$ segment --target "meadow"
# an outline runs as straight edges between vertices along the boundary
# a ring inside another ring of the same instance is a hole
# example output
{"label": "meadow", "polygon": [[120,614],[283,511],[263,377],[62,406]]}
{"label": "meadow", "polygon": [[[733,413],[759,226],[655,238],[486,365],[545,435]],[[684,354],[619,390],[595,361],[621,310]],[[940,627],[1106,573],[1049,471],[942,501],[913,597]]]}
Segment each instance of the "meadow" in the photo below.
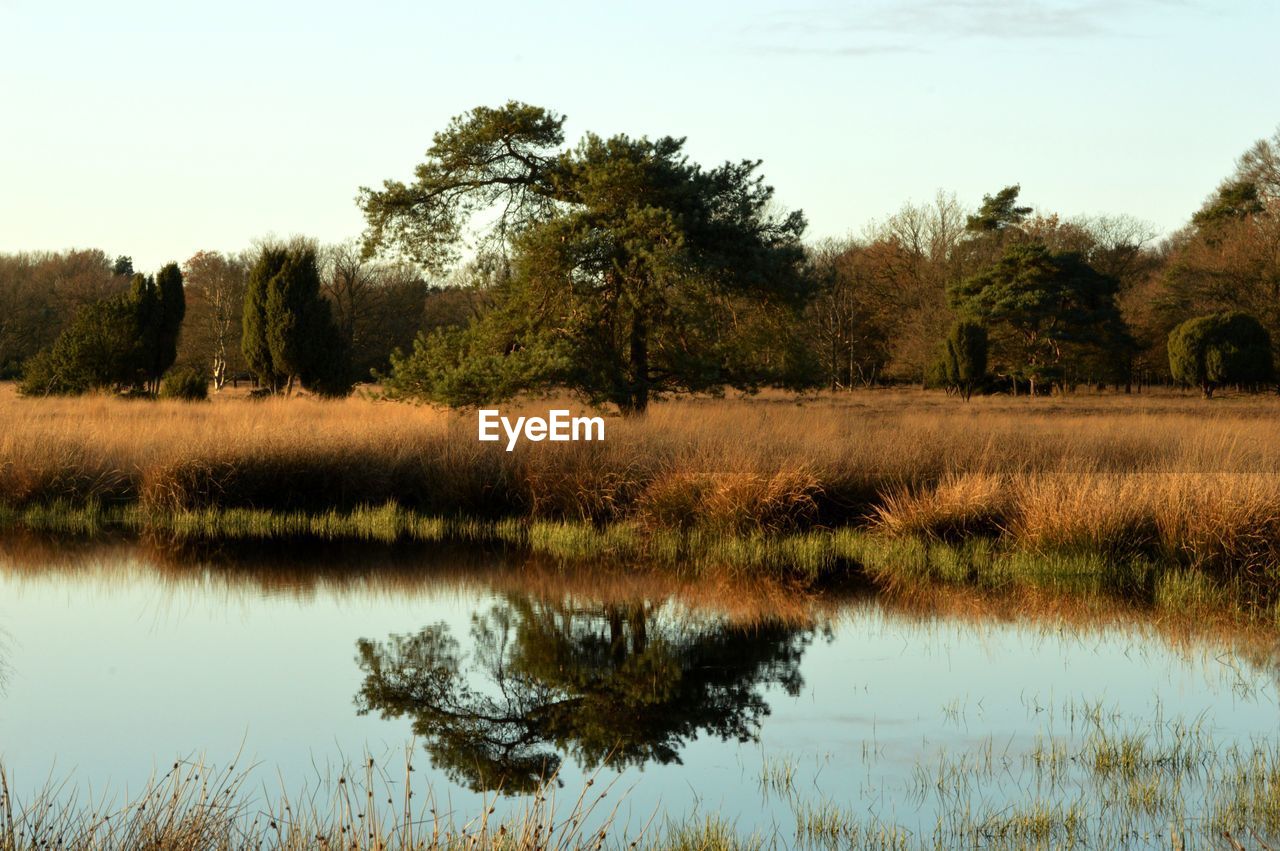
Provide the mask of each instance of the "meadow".
{"label": "meadow", "polygon": [[[966,404],[938,392],[881,390],[835,395],[680,400],[657,403],[645,418],[609,418],[604,442],[520,443],[514,451],[476,440],[476,414],[358,397],[343,400],[219,398],[207,403],[136,401],[107,397],[26,400],[5,386],[0,395],[0,516],[21,525],[93,532],[99,523],[194,537],[463,538],[518,539],[548,551],[589,556],[604,550],[678,560],[713,545],[739,561],[819,558],[835,532],[881,542],[993,547],[998,553],[1089,554],[1122,561],[1140,558],[1262,585],[1271,584],[1280,555],[1280,400],[1270,395],[1222,397],[1209,401],[1170,391],[1134,395],[1091,393],[1040,398],[985,397]],[[504,409],[505,414],[536,414],[557,406],[582,411],[572,400],[537,398]]]}

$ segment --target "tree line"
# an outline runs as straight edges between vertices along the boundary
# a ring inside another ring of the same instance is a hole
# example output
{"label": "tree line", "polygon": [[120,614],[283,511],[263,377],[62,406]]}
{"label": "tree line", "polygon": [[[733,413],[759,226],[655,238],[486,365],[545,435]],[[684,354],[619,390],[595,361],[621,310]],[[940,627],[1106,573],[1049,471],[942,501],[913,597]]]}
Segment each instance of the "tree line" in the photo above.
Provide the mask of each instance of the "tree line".
{"label": "tree line", "polygon": [[441,326],[465,324],[478,300],[472,288],[457,283],[429,284],[420,272],[404,264],[380,262],[364,257],[355,243],[324,246],[299,238],[286,242],[267,240],[241,253],[200,251],[181,264],[169,263],[153,276],[137,274],[128,255],[111,259],[99,250],[0,255],[0,379],[18,379],[27,395],[62,395],[104,390],[139,395],[207,396],[207,390],[250,381],[266,393],[288,393],[301,386],[326,395],[343,395],[354,384],[388,368],[392,351],[410,346],[415,335]]}
{"label": "tree line", "polygon": [[1023,204],[1019,185],[1000,187],[971,209],[946,192],[924,205],[909,204],[855,236],[806,244],[804,214],[779,208],[754,159],[703,167],[686,156],[684,139],[587,135],[567,145],[563,115],[513,102],[464,113],[437,134],[412,179],[361,190],[358,200],[368,225],[361,241],[323,248],[305,240],[261,244],[241,254],[198,253],[175,270],[187,313],[173,358],[155,308],[126,256],[111,261],[101,252],[0,256],[0,375],[24,377],[28,392],[72,392],[87,386],[155,393],[163,369],[174,363],[219,387],[248,375],[266,392],[291,392],[299,386],[334,395],[376,375],[391,395],[458,405],[492,403],[532,389],[568,387],[587,401],[637,413],[665,395],[765,387],[842,390],[897,382],[942,387],[965,398],[976,392],[1038,394],[1107,385],[1128,391],[1171,382],[1200,388],[1207,396],[1223,384],[1257,388],[1271,383],[1280,337],[1280,132],[1253,145],[1183,228],[1161,239],[1143,222],[1122,214],[1067,219]]}

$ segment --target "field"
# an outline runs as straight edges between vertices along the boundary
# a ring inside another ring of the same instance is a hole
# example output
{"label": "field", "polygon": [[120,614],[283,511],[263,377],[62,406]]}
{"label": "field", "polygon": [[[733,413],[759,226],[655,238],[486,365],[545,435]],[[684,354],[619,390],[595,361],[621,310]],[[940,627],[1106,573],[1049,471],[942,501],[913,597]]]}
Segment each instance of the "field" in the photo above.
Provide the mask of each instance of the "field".
{"label": "field", "polygon": [[[1090,394],[1036,399],[991,397],[964,403],[939,393],[891,389],[834,396],[671,401],[657,404],[644,419],[609,418],[604,442],[495,444],[476,441],[476,415],[358,397],[345,400],[221,398],[209,403],[144,402],[102,397],[32,401],[0,389],[0,503],[11,516],[46,517],[52,512],[129,510],[132,524],[173,528],[176,519],[230,517],[282,531],[315,529],[341,538],[367,521],[412,530],[417,518],[511,523],[569,524],[598,539],[637,540],[665,533],[760,540],[839,529],[864,531],[879,538],[944,542],[993,541],[1006,550],[1139,556],[1234,576],[1270,577],[1280,555],[1280,399],[1269,395],[1202,400],[1189,394]],[[503,413],[542,413],[557,405],[582,410],[569,399],[532,399]]]}

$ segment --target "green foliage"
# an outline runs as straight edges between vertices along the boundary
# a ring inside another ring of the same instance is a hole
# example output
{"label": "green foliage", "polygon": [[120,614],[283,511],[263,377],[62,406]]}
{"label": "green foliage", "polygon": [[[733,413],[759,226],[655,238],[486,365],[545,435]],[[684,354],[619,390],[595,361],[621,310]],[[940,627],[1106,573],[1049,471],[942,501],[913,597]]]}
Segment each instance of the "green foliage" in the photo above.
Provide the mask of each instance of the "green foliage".
{"label": "green foliage", "polygon": [[271,392],[291,391],[297,383],[324,395],[344,395],[351,390],[345,353],[328,304],[321,295],[316,253],[313,246],[303,243],[288,246],[264,246],[250,273],[243,314],[242,350],[247,364],[260,383]]}
{"label": "green foliage", "polygon": [[161,377],[176,359],[178,339],[185,311],[185,297],[182,274],[176,262],[164,266],[155,279],[139,274],[133,276],[129,295],[135,314],[137,339],[134,365],[142,384],[152,393],[158,390]]}
{"label": "green foliage", "polygon": [[474,653],[466,655],[446,624],[431,625],[414,634],[393,634],[385,641],[359,640],[357,661],[365,678],[355,701],[360,714],[376,712],[387,718],[407,717],[437,767],[473,790],[520,794],[533,790],[557,769],[566,752],[587,770],[607,764],[614,768],[679,762],[681,749],[696,736],[711,735],[727,740],[753,741],[767,708],[761,691],[778,685],[794,697],[802,685],[797,666],[813,632],[768,619],[744,628],[719,621],[685,623],[665,617],[645,604],[564,605],[543,603],[513,594],[473,620]]}
{"label": "green foliage", "polygon": [[1019,241],[1008,245],[993,267],[953,285],[948,292],[952,305],[990,330],[1010,375],[1027,377],[1034,394],[1036,382],[1054,378],[1065,346],[1120,352],[1130,344],[1129,335],[1116,305],[1117,280],[1096,271],[1076,252],[1053,252],[1040,242]]}
{"label": "green foliage", "polygon": [[1225,183],[1217,192],[1192,218],[1192,223],[1201,229],[1210,228],[1223,223],[1237,220],[1264,212],[1266,208],[1260,199],[1257,184],[1248,180],[1237,180]]}
{"label": "green foliage", "polygon": [[149,366],[149,371],[153,381],[157,381],[173,364],[177,356],[178,343],[183,321],[186,314],[186,304],[183,275],[177,263],[168,263],[156,275],[155,286],[158,303],[154,317],[154,348]]}
{"label": "green foliage", "polygon": [[1170,368],[1175,380],[1200,388],[1206,398],[1210,398],[1216,388],[1226,384],[1255,385],[1270,381],[1274,375],[1270,335],[1255,318],[1245,313],[1233,311],[1202,316],[1185,321],[1170,333],[1167,346],[1170,360]]}
{"label": "green foliage", "polygon": [[125,277],[132,277],[135,273],[131,256],[119,255],[115,259],[112,265],[112,274],[116,276]]}
{"label": "green foliage", "polygon": [[479,107],[452,119],[447,129],[435,135],[425,161],[415,168],[415,183],[408,185],[398,181],[386,181],[380,191],[362,187],[358,201],[367,218],[366,250],[393,248],[429,270],[440,271],[456,260],[466,225],[475,214],[494,208],[502,210],[494,233],[502,240],[528,222],[550,214],[560,159],[554,149],[563,143],[563,116],[538,107],[511,101],[499,108]]}
{"label": "green foliage", "polygon": [[153,307],[144,278],[130,292],[94,302],[82,308],[49,348],[28,360],[20,387],[23,395],[73,395],[95,390],[120,390],[140,386],[145,380],[144,364],[148,353],[144,324]]}
{"label": "green foliage", "polygon": [[208,394],[209,376],[201,369],[191,366],[184,366],[169,371],[162,380],[159,391],[159,397],[164,398],[191,401],[207,400]]}
{"label": "green foliage", "polygon": [[1032,211],[1031,207],[1017,205],[1017,199],[1020,193],[1020,185],[1015,184],[1004,188],[994,195],[984,195],[982,204],[977,213],[968,217],[965,226],[970,233],[979,234],[1001,231],[1011,226],[1016,226],[1028,217]]}
{"label": "green foliage", "polygon": [[420,341],[412,355],[396,359],[390,384],[396,392],[449,403],[491,401],[519,390],[556,385],[568,386],[592,403],[613,403],[625,412],[642,412],[655,395],[685,392],[719,392],[726,384],[750,390],[764,383],[790,383],[797,379],[796,350],[775,332],[788,328],[813,287],[804,272],[800,239],[805,223],[800,212],[780,217],[771,211],[773,192],[756,173],[758,162],[727,163],[710,171],[688,161],[680,139],[587,136],[576,148],[556,153],[562,118],[533,107],[512,103],[498,110],[480,109],[458,119],[435,142],[412,187],[389,183],[382,192],[365,191],[362,201],[369,223],[368,248],[392,245],[431,266],[452,260],[466,217],[499,204],[505,212],[488,237],[512,248],[511,271],[492,292],[492,307],[463,334],[436,335]]}
{"label": "green foliage", "polygon": [[276,371],[271,354],[268,338],[267,297],[272,280],[280,274],[287,258],[287,250],[282,246],[266,246],[260,252],[250,272],[245,293],[245,304],[242,315],[242,350],[247,366],[259,383],[272,392],[283,386],[287,378]]}
{"label": "green foliage", "polygon": [[985,328],[976,322],[961,320],[954,324],[945,342],[942,364],[942,374],[947,386],[953,389],[967,402],[974,391],[987,379],[988,336]]}
{"label": "green foliage", "polygon": [[508,400],[524,389],[552,376],[567,375],[570,370],[569,356],[564,346],[556,346],[554,341],[539,337],[502,344],[494,343],[493,336],[499,322],[476,323],[468,328],[442,328],[417,337],[411,354],[392,354],[390,375],[383,377],[385,391],[390,398],[429,400],[456,407],[471,407]]}

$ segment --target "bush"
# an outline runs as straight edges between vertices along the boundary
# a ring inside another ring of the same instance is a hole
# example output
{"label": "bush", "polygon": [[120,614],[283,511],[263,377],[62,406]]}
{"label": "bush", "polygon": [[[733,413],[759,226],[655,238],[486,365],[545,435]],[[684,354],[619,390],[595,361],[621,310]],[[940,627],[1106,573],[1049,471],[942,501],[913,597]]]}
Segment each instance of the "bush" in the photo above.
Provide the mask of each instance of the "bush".
{"label": "bush", "polygon": [[1188,385],[1200,387],[1204,396],[1209,399],[1217,387],[1227,384],[1244,385],[1257,385],[1271,380],[1273,373],[1270,335],[1255,318],[1242,312],[1224,312],[1190,319],[1175,328],[1167,338],[1171,373],[1176,380]]}
{"label": "bush", "polygon": [[985,328],[976,322],[959,320],[952,328],[945,342],[943,366],[947,385],[955,390],[964,400],[968,401],[975,389],[982,385],[986,378],[988,347],[988,336]]}
{"label": "bush", "polygon": [[159,394],[161,398],[189,401],[198,401],[207,400],[208,394],[209,376],[202,370],[194,367],[186,366],[173,369],[165,375],[161,384]]}
{"label": "bush", "polygon": [[19,391],[28,396],[73,395],[96,390],[121,390],[140,384],[140,340],[137,302],[129,295],[119,295],[82,307],[67,328],[58,336],[51,348],[28,359]]}

